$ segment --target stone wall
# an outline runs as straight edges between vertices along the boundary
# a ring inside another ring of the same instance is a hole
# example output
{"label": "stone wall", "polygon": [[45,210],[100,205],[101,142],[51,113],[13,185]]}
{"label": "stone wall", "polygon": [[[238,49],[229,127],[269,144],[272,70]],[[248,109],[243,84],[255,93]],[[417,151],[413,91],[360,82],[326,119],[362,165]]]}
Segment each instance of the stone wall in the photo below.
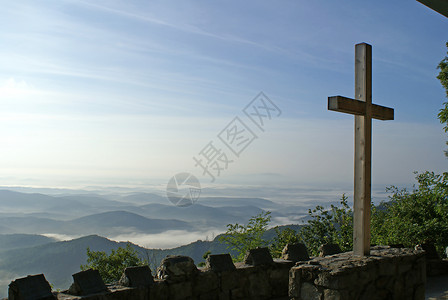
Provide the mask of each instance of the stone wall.
{"label": "stone wall", "polygon": [[108,285],[108,292],[103,292],[95,295],[77,296],[70,295],[66,293],[58,293],[58,299],[86,299],[90,300],[109,299],[113,300],[124,299],[158,300],[195,299],[214,299],[218,300],[233,299],[275,299],[279,298],[288,299],[288,283],[289,271],[293,264],[291,261],[276,260],[271,264],[265,265],[253,266],[242,263],[237,263],[234,270],[220,271],[216,271],[206,268],[201,268],[185,277],[176,275],[177,278],[172,278],[156,279],[150,285],[138,287],[126,287],[118,285]]}
{"label": "stone wall", "polygon": [[52,293],[49,285],[42,274],[18,279],[10,284],[10,300],[27,299],[27,295],[34,294],[36,299],[56,299],[73,300],[77,299],[100,300],[120,300],[128,299],[143,300],[208,299],[213,300],[248,299],[317,299],[321,300],[338,299],[424,299],[426,275],[425,266],[425,252],[421,250],[405,249],[395,249],[388,247],[372,247],[371,256],[362,258],[355,257],[349,252],[309,259],[307,252],[303,253],[303,247],[286,247],[285,257],[305,260],[295,263],[290,260],[273,260],[267,248],[259,248],[251,250],[246,257],[245,262],[233,264],[229,254],[208,256],[206,268],[197,268],[191,258],[183,256],[171,256],[163,260],[155,279],[147,266],[126,269],[120,281],[114,285],[104,285],[97,270],[83,271],[73,275],[74,282],[68,291]]}
{"label": "stone wall", "polygon": [[404,248],[374,247],[369,257],[362,258],[354,256],[352,252],[348,252],[336,255],[315,258],[306,262],[300,262],[290,270],[290,297],[295,300],[304,299],[317,299],[321,300],[334,299],[402,299],[410,300],[415,299],[425,299],[426,267],[424,251]]}

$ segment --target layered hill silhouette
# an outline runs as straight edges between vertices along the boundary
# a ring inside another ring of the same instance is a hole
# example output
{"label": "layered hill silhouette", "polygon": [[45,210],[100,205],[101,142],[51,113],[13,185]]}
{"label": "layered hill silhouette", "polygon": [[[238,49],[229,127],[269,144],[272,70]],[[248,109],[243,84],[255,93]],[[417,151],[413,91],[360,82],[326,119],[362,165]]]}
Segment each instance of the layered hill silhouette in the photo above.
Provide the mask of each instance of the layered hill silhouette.
{"label": "layered hill silhouette", "polygon": [[187,222],[171,219],[149,219],[134,213],[123,211],[111,211],[87,216],[68,221],[62,221],[28,216],[18,217],[6,217],[0,218],[0,233],[20,233],[25,232],[35,234],[55,233],[62,234],[103,234],[101,235],[142,232],[150,234],[163,232],[169,230],[191,230],[195,227]]}
{"label": "layered hill silhouette", "polygon": [[[86,251],[87,247],[94,251],[105,251],[109,253],[113,249],[126,246],[126,242],[116,242],[97,235],[91,235],[68,241],[55,242],[54,240],[45,237],[33,235],[0,235],[0,240],[9,245],[0,249],[0,269],[11,276],[10,280],[28,275],[44,273],[46,278],[57,288],[68,288],[72,281],[71,275],[80,271],[81,264],[85,264],[87,259]],[[139,254],[143,258],[149,258],[152,267],[158,266],[163,258],[167,255],[181,254],[192,257],[195,261],[199,262],[203,260],[202,255],[207,251],[212,251],[212,253],[223,253],[228,252],[227,246],[216,241],[199,241],[183,246],[165,250],[159,249],[146,249],[134,244],[131,245]],[[3,278],[4,286],[0,285],[0,296],[5,295],[8,282],[8,278]],[[19,247],[18,243],[29,246]]]}
{"label": "layered hill silhouette", "polygon": [[39,235],[25,234],[8,234],[4,235],[0,235],[0,251],[5,250],[10,250],[19,248],[23,248],[36,246],[51,243],[56,241],[55,239],[48,237]]}
{"label": "layered hill silhouette", "polygon": [[[71,191],[67,193],[61,190],[59,195],[46,195],[38,193],[26,193],[0,189],[0,296],[6,296],[7,286],[11,280],[28,275],[44,273],[48,280],[57,288],[67,288],[71,283],[71,275],[80,270],[80,265],[86,263],[86,250],[88,246],[93,250],[110,252],[110,250],[125,246],[125,242],[117,242],[113,240],[132,240],[132,236],[142,236],[148,244],[158,246],[155,238],[172,239],[178,245],[182,245],[181,239],[184,234],[188,236],[184,245],[168,249],[146,249],[137,245],[132,245],[143,258],[149,258],[153,267],[158,265],[161,259],[170,254],[180,254],[190,256],[198,263],[203,260],[202,256],[207,250],[215,254],[229,252],[226,245],[213,238],[216,234],[225,232],[227,224],[245,224],[250,218],[267,210],[272,212],[272,225],[283,224],[292,218],[296,219],[306,215],[307,207],[299,205],[295,206],[281,204],[267,199],[244,197],[201,197],[199,202],[192,206],[179,208],[171,204],[165,197],[150,193],[104,194]],[[51,237],[55,236],[70,240],[66,241],[58,241]],[[269,230],[266,238],[272,238],[275,233]],[[212,241],[208,241],[208,235],[212,235]],[[196,238],[198,241],[188,243]]]}
{"label": "layered hill silhouette", "polygon": [[[19,234],[11,234],[7,235],[0,235],[0,241],[3,245],[0,249],[0,270],[11,278],[0,278],[0,296],[6,294],[7,286],[11,280],[29,275],[44,273],[47,280],[53,284],[55,288],[68,288],[72,282],[72,274],[80,271],[80,266],[86,263],[87,258],[86,251],[88,247],[93,251],[104,251],[108,253],[113,249],[126,246],[127,242],[116,242],[97,235],[90,235],[67,241],[58,241],[44,236]],[[153,270],[160,265],[161,260],[168,255],[185,255],[193,258],[196,264],[204,261],[203,256],[205,252],[209,251],[214,254],[228,253],[237,254],[221,242],[218,235],[213,241],[204,241],[200,240],[188,244],[170,249],[149,249],[130,243],[142,259],[148,259]],[[271,229],[264,234],[264,240],[271,240],[275,235],[275,230]],[[298,230],[300,226],[296,225],[281,226]]]}
{"label": "layered hill silhouette", "polygon": [[171,230],[203,231],[212,228],[223,229],[229,223],[244,222],[263,211],[270,210],[273,218],[287,218],[291,216],[303,215],[306,213],[304,207],[286,207],[272,201],[260,198],[212,197],[202,197],[200,202],[192,206],[179,208],[173,205],[162,196],[148,193],[137,193],[125,195],[116,195],[112,197],[93,194],[68,195],[52,196],[35,193],[24,193],[5,190],[0,190],[0,234],[14,233],[83,235],[96,234],[105,236],[118,235],[126,233],[142,233],[153,234]]}

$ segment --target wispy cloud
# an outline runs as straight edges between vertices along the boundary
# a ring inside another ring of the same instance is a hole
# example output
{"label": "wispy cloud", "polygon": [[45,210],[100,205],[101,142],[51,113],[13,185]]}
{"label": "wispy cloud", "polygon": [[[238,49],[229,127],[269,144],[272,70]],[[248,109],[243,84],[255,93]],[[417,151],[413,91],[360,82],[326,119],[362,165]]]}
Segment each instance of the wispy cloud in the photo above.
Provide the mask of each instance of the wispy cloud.
{"label": "wispy cloud", "polygon": [[25,81],[21,80],[22,81],[17,81],[13,78],[8,79],[2,83],[0,83],[0,97],[15,97],[29,95],[33,93],[34,92],[32,88]]}
{"label": "wispy cloud", "polygon": [[[230,121],[262,89],[284,110],[284,120],[256,143],[258,148],[229,172],[226,180],[251,174],[276,173],[279,179],[290,178],[291,182],[305,180],[316,182],[352,182],[352,149],[352,122],[339,121],[343,117],[326,114],[325,98],[335,93],[350,96],[353,92],[353,44],[364,40],[374,43],[374,70],[375,96],[380,104],[395,107],[398,119],[379,133],[374,154],[380,153],[374,176],[402,180],[411,169],[424,167],[423,162],[438,170],[446,162],[436,157],[444,142],[442,131],[435,126],[435,114],[445,95],[431,73],[444,54],[443,44],[434,49],[446,34],[435,21],[425,17],[416,9],[405,7],[410,16],[398,16],[386,0],[354,6],[351,0],[334,3],[289,1],[282,3],[252,1],[216,3],[187,1],[174,4],[166,2],[81,1],[67,0],[54,5],[10,1],[5,3],[0,24],[0,37],[4,42],[0,47],[0,92],[2,100],[0,136],[3,143],[0,149],[0,177],[31,178],[39,181],[39,174],[61,178],[65,175],[78,182],[90,174],[103,184],[105,176],[114,182],[126,177],[141,180],[147,176],[161,176],[192,167],[192,157]],[[419,124],[409,132],[406,125]],[[431,29],[431,36],[424,31],[425,26]],[[388,171],[392,164],[395,171]]]}
{"label": "wispy cloud", "polygon": [[205,231],[197,231],[171,230],[167,231],[157,234],[129,234],[114,236],[108,236],[108,238],[117,241],[129,241],[136,244],[146,248],[158,248],[167,249],[176,247],[188,244],[192,241],[201,240],[210,240],[225,230],[224,228],[216,228]]}
{"label": "wispy cloud", "polygon": [[125,5],[118,8],[112,8],[111,5],[103,5],[95,4],[84,1],[77,1],[76,4],[80,4],[86,7],[108,13],[123,17],[173,29],[177,31],[222,41],[226,43],[231,43],[243,45],[262,50],[281,56],[286,56],[292,59],[304,62],[314,62],[313,66],[327,66],[333,62],[333,61],[322,56],[317,55],[310,51],[306,51],[300,47],[299,48],[289,49],[279,46],[273,43],[261,43],[254,39],[250,39],[230,33],[221,33],[215,32],[184,22],[175,23],[174,20],[167,21],[144,14],[140,11],[129,11]]}

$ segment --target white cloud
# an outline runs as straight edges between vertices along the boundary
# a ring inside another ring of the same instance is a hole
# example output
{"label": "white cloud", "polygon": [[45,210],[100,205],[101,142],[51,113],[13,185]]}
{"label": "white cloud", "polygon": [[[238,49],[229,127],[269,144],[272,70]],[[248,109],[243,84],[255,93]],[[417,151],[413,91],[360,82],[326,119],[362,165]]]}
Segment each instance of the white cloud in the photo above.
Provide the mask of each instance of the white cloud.
{"label": "white cloud", "polygon": [[16,80],[15,78],[11,77],[6,80],[1,84],[0,85],[0,97],[5,98],[9,98],[14,97],[12,98],[23,96],[28,96],[34,92],[34,89],[30,86],[23,80]]}
{"label": "white cloud", "polygon": [[214,228],[216,229],[210,229],[206,231],[195,231],[195,232],[180,230],[171,230],[167,231],[157,234],[144,234],[140,233],[119,235],[117,236],[108,236],[107,238],[117,241],[129,241],[136,244],[146,248],[155,248],[168,249],[188,244],[194,241],[199,240],[204,240],[208,239],[211,240],[217,235],[225,231],[225,228],[220,229]]}
{"label": "white cloud", "polygon": [[[158,117],[139,116],[67,117],[56,118],[18,116],[15,121],[11,115],[0,115],[0,119],[9,130],[0,132],[4,144],[0,151],[0,177],[24,178],[45,181],[45,186],[66,180],[65,186],[71,182],[90,184],[103,184],[108,180],[115,183],[147,182],[155,178],[168,180],[173,174],[180,172],[192,172],[206,185],[210,180],[199,167],[195,167],[192,157],[198,154],[209,141],[213,140],[214,144],[225,151],[227,147],[216,138],[217,133],[227,124],[227,118]],[[276,184],[324,185],[329,184],[353,185],[353,118],[335,120],[285,119],[279,118],[244,151],[239,158],[231,157],[234,161],[217,179],[216,184],[234,183],[244,179],[245,184],[256,184],[261,181]],[[414,182],[413,171],[431,170],[439,173],[446,170],[447,161],[443,155],[445,137],[439,125],[430,124],[392,122],[373,122],[373,149],[372,168],[373,184],[392,185],[408,184]],[[277,174],[263,178],[262,174]]]}
{"label": "white cloud", "polygon": [[40,234],[47,237],[52,238],[58,241],[67,241],[75,239],[82,237],[82,235],[69,235],[65,234],[49,233],[43,233],[45,234]]}
{"label": "white cloud", "polygon": [[[192,163],[192,159],[240,110],[245,97],[261,87],[269,94],[283,100],[284,115],[263,135],[222,175],[221,182],[229,181],[237,175],[276,173],[279,181],[289,179],[293,182],[325,183],[335,181],[343,184],[352,182],[353,158],[353,124],[349,119],[329,121],[319,99],[325,100],[327,89],[339,91],[339,86],[353,88],[348,83],[352,78],[352,42],[363,28],[372,33],[373,42],[380,32],[370,26],[375,14],[365,20],[352,10],[344,10],[345,16],[356,16],[363,22],[359,28],[351,28],[343,17],[334,17],[335,5],[285,3],[280,6],[266,3],[253,6],[254,2],[217,6],[207,3],[184,2],[174,10],[171,3],[161,2],[130,3],[117,1],[66,1],[60,6],[8,3],[5,8],[5,29],[0,35],[6,42],[0,52],[1,76],[7,79],[0,83],[2,102],[0,137],[3,142],[0,152],[1,178],[12,176],[38,180],[52,175],[58,180],[66,176],[91,183],[95,178],[102,183],[106,177],[114,181],[169,175],[173,172],[191,170],[201,173]],[[442,155],[444,137],[436,126],[393,123],[374,126],[373,174],[375,181],[410,181],[414,170],[424,168],[442,170],[447,165]],[[391,45],[378,43],[379,55],[374,57],[380,67],[393,60],[390,53],[400,52]],[[410,66],[403,72],[402,59],[387,65],[391,72],[425,74],[420,64]],[[393,88],[379,90],[382,94],[412,85],[404,76],[397,76]],[[410,29],[409,40],[424,45],[428,34],[418,35]],[[419,90],[433,89],[423,77]],[[335,28],[352,30],[345,33],[342,41]],[[429,120],[430,112],[421,111],[421,119]],[[372,6],[367,4],[357,10],[366,13]],[[407,27],[401,24],[398,32],[407,33]],[[397,111],[406,111],[409,103],[405,101],[406,109],[397,105]],[[316,16],[329,16],[324,23]],[[418,56],[411,47],[408,56]],[[373,12],[379,15],[383,6]],[[257,13],[247,15],[254,8]],[[396,20],[388,19],[386,25]],[[314,120],[301,118],[313,116]],[[225,15],[233,12],[230,19]]]}

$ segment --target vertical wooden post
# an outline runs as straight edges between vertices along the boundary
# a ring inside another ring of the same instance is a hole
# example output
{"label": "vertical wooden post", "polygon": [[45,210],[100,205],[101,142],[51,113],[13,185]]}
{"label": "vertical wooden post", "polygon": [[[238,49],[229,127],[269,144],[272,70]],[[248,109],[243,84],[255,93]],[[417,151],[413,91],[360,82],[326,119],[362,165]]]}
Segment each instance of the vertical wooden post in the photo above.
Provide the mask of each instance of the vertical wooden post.
{"label": "vertical wooden post", "polygon": [[370,255],[370,224],[371,202],[371,160],[372,142],[371,138],[372,130],[372,119],[387,120],[394,120],[394,109],[374,104],[372,104],[372,48],[369,44],[362,43],[355,46],[355,99],[352,99],[340,96],[333,96],[328,98],[328,109],[331,110],[355,115],[355,145],[354,168],[354,215],[353,246],[354,254],[360,256]]}
{"label": "vertical wooden post", "polygon": [[363,43],[355,45],[355,99],[366,102],[366,108],[365,115],[355,115],[355,147],[354,170],[354,221],[353,244],[354,254],[361,256],[370,254],[370,233],[371,189],[371,130],[372,108],[372,49],[371,45]]}

